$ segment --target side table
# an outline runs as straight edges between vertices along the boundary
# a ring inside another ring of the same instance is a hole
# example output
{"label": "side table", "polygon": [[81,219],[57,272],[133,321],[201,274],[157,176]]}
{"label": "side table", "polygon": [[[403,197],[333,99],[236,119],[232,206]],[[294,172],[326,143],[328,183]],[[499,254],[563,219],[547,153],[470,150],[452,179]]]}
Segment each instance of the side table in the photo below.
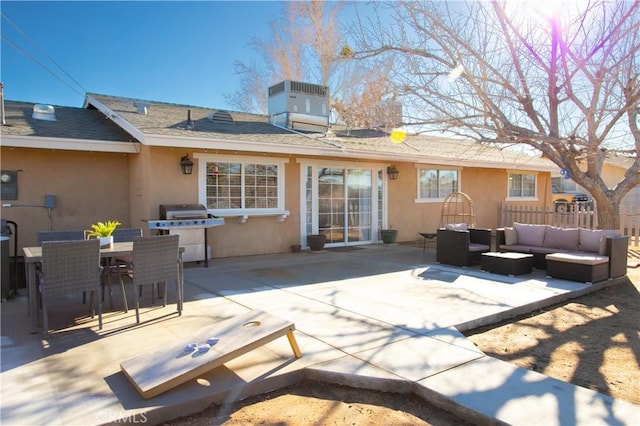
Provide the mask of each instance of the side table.
{"label": "side table", "polygon": [[423,237],[423,253],[425,253],[427,240],[431,240],[435,238],[438,235],[435,233],[419,233],[420,236]]}

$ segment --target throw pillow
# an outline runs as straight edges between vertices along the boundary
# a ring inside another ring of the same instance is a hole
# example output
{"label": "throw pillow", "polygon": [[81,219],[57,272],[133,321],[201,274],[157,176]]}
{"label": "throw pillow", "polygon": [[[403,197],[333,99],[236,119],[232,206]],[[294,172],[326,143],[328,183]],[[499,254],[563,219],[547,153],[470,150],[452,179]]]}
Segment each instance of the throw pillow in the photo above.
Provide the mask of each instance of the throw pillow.
{"label": "throw pillow", "polygon": [[602,230],[593,230],[582,228],[580,230],[579,244],[578,249],[582,251],[598,253],[600,249],[600,241],[602,236],[604,235]]}
{"label": "throw pillow", "polygon": [[447,224],[446,228],[447,230],[462,231],[466,231],[468,230],[467,225],[466,223],[457,223],[455,224]]}
{"label": "throw pillow", "polygon": [[602,255],[606,254],[606,236],[617,236],[621,234],[616,230],[593,230],[581,228],[578,248],[580,251],[584,251],[598,253]]}
{"label": "throw pillow", "polygon": [[516,245],[517,243],[517,234],[514,228],[510,227],[505,227],[504,229],[505,241],[505,245]]}
{"label": "throw pillow", "polygon": [[517,222],[512,225],[516,231],[518,244],[522,245],[535,246],[543,246],[545,231],[548,225],[542,225],[522,224]]}
{"label": "throw pillow", "polygon": [[606,243],[607,237],[613,237],[618,236],[620,235],[619,231],[615,230],[603,230],[603,235],[600,240],[599,249],[598,253],[600,254],[598,255],[605,255],[607,254],[607,250]]}
{"label": "throw pillow", "polygon": [[545,233],[544,242],[544,247],[555,248],[567,250],[577,250],[580,238],[580,228],[561,228],[553,226],[548,226]]}

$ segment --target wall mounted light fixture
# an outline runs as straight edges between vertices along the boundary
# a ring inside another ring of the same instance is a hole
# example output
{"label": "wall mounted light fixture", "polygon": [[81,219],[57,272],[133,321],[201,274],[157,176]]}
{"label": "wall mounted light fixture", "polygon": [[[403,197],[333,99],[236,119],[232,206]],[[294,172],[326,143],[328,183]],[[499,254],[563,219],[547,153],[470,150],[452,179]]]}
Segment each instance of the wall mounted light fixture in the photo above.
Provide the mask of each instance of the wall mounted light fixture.
{"label": "wall mounted light fixture", "polygon": [[399,173],[399,172],[395,165],[393,165],[388,167],[387,168],[387,173],[391,181],[392,180],[397,180]]}
{"label": "wall mounted light fixture", "polygon": [[193,166],[194,164],[192,160],[190,160],[188,154],[181,158],[180,164],[182,171],[183,175],[188,175],[192,174],[193,170]]}

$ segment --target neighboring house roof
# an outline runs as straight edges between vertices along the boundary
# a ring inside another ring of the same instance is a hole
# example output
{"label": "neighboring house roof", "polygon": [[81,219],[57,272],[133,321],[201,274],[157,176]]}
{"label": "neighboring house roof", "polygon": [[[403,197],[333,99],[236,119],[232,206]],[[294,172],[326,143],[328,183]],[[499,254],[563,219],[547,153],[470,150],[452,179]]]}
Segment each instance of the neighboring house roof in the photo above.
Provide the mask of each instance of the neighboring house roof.
{"label": "neighboring house roof", "polygon": [[[417,135],[408,135],[404,143],[392,144],[387,133],[377,130],[334,130],[331,134],[311,133],[301,133],[269,124],[267,116],[207,108],[96,94],[89,93],[86,98],[85,107],[98,109],[106,116],[131,134],[143,144],[159,146],[176,146],[192,148],[330,156],[340,158],[351,158],[474,167],[538,170],[550,171],[558,168],[552,163],[539,157],[479,144],[471,140],[432,137]],[[187,129],[187,119],[189,110],[194,129]],[[211,119],[218,116],[222,119]]]}
{"label": "neighboring house roof", "polygon": [[103,115],[96,111],[71,107],[55,106],[56,121],[49,121],[32,118],[34,103],[12,101],[5,101],[4,108],[5,124],[0,127],[0,133],[2,137],[2,145],[7,146],[31,148],[49,148],[94,151],[121,152],[137,152],[132,136],[119,127],[107,121]]}

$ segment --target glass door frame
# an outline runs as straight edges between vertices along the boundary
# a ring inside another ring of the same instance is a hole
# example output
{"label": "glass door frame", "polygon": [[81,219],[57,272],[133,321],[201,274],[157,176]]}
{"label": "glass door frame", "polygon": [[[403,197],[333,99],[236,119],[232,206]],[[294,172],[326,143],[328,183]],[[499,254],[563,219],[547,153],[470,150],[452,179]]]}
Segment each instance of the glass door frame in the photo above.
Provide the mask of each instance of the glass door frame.
{"label": "glass door frame", "polygon": [[[326,247],[336,247],[379,243],[379,230],[387,227],[388,195],[388,178],[385,172],[388,164],[378,163],[325,160],[305,160],[298,160],[300,167],[300,241],[302,245],[306,245],[306,235],[319,233],[319,193],[318,169],[322,167],[344,169],[365,169],[371,171],[371,240],[350,242],[346,241],[335,243],[327,242]],[[307,173],[311,166],[311,187],[308,186]],[[380,198],[382,198],[381,209],[379,207]],[[307,198],[308,192],[310,197],[309,204]],[[345,223],[345,232],[349,224]],[[311,212],[307,207],[311,204]],[[348,186],[345,181],[345,188]]]}

